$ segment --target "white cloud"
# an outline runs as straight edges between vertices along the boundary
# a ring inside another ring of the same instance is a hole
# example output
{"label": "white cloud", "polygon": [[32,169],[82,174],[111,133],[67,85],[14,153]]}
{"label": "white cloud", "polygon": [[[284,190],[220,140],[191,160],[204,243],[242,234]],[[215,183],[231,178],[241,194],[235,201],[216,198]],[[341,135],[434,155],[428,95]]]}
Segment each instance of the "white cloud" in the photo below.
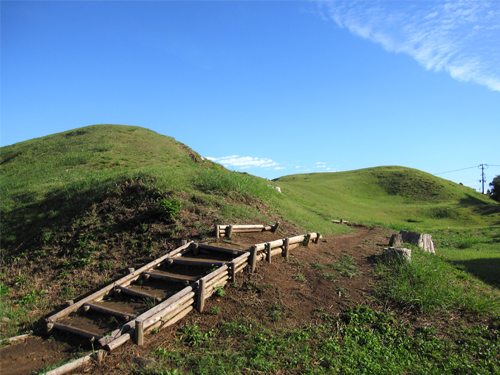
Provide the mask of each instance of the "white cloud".
{"label": "white cloud", "polygon": [[314,164],[318,165],[322,164],[320,165],[324,165],[327,163],[321,162],[317,162]]}
{"label": "white cloud", "polygon": [[500,91],[500,1],[422,1],[418,2],[394,1],[319,1],[320,6],[325,6],[330,17],[342,28],[346,28],[354,34],[382,45],[389,52],[409,54],[428,70],[447,71],[451,77],[460,81],[469,81],[484,85],[492,90]]}
{"label": "white cloud", "polygon": [[295,168],[300,168],[300,166],[296,166]]}
{"label": "white cloud", "polygon": [[286,167],[276,167],[273,169],[278,170],[286,169]]}
{"label": "white cloud", "polygon": [[241,157],[237,155],[232,155],[218,158],[210,157],[206,158],[210,160],[218,163],[223,165],[227,167],[229,166],[234,167],[241,167],[238,169],[245,169],[253,167],[270,167],[280,165],[271,159],[254,157]]}

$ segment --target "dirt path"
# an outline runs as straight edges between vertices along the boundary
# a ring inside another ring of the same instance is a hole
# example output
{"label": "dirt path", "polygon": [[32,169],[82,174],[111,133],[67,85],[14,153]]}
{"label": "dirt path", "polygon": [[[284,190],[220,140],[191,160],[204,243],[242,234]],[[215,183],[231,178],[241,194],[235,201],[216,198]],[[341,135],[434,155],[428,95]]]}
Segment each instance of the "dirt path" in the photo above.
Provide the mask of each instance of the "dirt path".
{"label": "dirt path", "polygon": [[[133,360],[137,354],[147,356],[151,350],[172,340],[179,328],[188,324],[196,324],[203,330],[209,330],[223,321],[233,321],[237,319],[253,319],[263,321],[271,321],[270,313],[276,306],[280,306],[280,319],[275,325],[293,328],[301,326],[304,321],[319,321],[319,312],[334,315],[339,313],[348,307],[367,302],[374,279],[373,268],[367,257],[380,254],[383,247],[387,245],[392,232],[384,229],[359,227],[358,232],[337,236],[326,236],[325,241],[307,248],[301,247],[292,251],[289,262],[277,256],[272,258],[272,263],[259,262],[255,274],[244,273],[237,276],[237,285],[228,284],[226,288],[227,294],[223,297],[214,297],[208,300],[203,313],[194,311],[178,323],[154,335],[146,335],[146,345],[140,348],[130,342],[108,355],[103,364],[94,366],[91,371],[95,374],[120,374],[132,372],[135,367]],[[22,375],[72,357],[78,358],[89,352],[92,348],[86,339],[71,339],[67,334],[56,332],[52,337],[32,338],[24,342],[0,348],[2,374]],[[340,276],[335,280],[325,279],[324,274],[340,274],[326,265],[339,262],[343,257],[348,260],[350,256],[358,272],[351,278]],[[272,240],[269,233],[247,235],[241,234],[235,238],[235,242],[256,243]],[[216,305],[222,311],[216,315],[209,313]]]}

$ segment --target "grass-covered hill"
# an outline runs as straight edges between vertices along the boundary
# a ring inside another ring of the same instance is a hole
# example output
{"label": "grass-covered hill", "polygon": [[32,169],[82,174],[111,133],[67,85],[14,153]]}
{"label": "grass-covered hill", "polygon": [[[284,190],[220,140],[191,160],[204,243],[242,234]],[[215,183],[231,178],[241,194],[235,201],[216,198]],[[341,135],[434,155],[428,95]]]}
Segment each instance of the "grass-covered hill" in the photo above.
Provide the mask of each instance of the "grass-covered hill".
{"label": "grass-covered hill", "polygon": [[[281,223],[279,230],[282,235],[315,231],[328,235],[352,232],[350,227],[331,223],[335,219],[378,224],[394,230],[413,229],[432,233],[439,249],[437,257],[417,252],[412,265],[376,266],[367,264],[367,277],[374,286],[367,289],[366,303],[397,311],[397,318],[365,307],[352,309],[340,317],[330,316],[325,305],[314,308],[317,318],[298,330],[276,329],[276,320],[285,314],[277,292],[262,309],[273,319],[248,322],[230,332],[237,334],[233,341],[245,346],[228,355],[226,344],[213,355],[207,357],[205,347],[186,346],[187,354],[182,351],[182,339],[167,350],[154,352],[167,355],[168,366],[190,366],[195,362],[204,369],[192,373],[206,373],[202,359],[212,360],[219,355],[215,373],[248,373],[248,365],[260,372],[302,372],[324,373],[323,365],[337,373],[337,364],[356,373],[374,367],[379,372],[407,373],[412,366],[402,348],[409,351],[425,369],[422,373],[443,373],[459,367],[468,373],[478,367],[489,373],[495,372],[500,345],[498,333],[500,319],[498,290],[500,205],[471,189],[417,170],[401,167],[381,167],[345,172],[285,176],[273,182],[244,173],[232,172],[202,157],[183,143],[143,128],[117,125],[93,125],[0,148],[1,254],[0,295],[0,317],[11,319],[6,324],[2,318],[0,337],[10,337],[30,329],[39,335],[44,331],[43,316],[60,307],[62,302],[99,288],[124,274],[128,267],[138,267],[177,246],[181,239],[201,240],[213,236],[215,223]],[[307,282],[300,272],[332,281],[332,298],[350,298],[343,277],[330,273],[340,269],[334,260],[350,259],[353,248],[346,245],[341,255],[325,250],[325,264],[294,262],[283,266],[291,271],[290,283]],[[224,325],[203,334],[195,324],[186,327],[181,335],[201,343],[218,331],[223,338]],[[248,288],[241,286],[242,301],[250,301],[260,288],[249,284]],[[379,247],[371,238],[353,247],[360,252]],[[405,368],[387,366],[387,352],[395,355],[392,364],[407,363]],[[241,365],[258,357],[263,364]],[[271,280],[261,288],[274,293]],[[276,347],[291,349],[276,356]],[[303,299],[300,287],[292,298]],[[472,355],[465,357],[460,350],[465,347]],[[326,244],[336,250],[332,236]],[[458,328],[445,325],[454,320]],[[310,350],[313,342],[321,351]],[[342,359],[336,364],[333,352]],[[358,262],[367,262],[366,253]],[[281,186],[281,194],[271,186]],[[262,349],[269,357],[260,356]],[[227,370],[219,370],[222,362]]]}
{"label": "grass-covered hill", "polygon": [[287,176],[275,180],[287,196],[298,204],[315,208],[319,214],[326,214],[347,220],[381,223],[393,223],[410,227],[429,228],[466,228],[500,224],[500,205],[496,202],[468,187],[448,181],[418,170],[396,166],[385,166],[344,172],[303,174]]}
{"label": "grass-covered hill", "polygon": [[1,254],[2,266],[0,293],[28,308],[38,308],[40,314],[58,305],[62,298],[73,298],[101,286],[122,275],[128,267],[144,264],[178,245],[181,239],[201,240],[213,235],[215,224],[236,222],[273,224],[279,220],[283,231],[312,230],[339,233],[349,231],[347,227],[332,227],[331,221],[296,205],[270,186],[270,181],[242,173],[228,171],[220,165],[205,159],[185,145],[173,139],[139,127],[112,125],[94,125],[23,142],[1,148]]}

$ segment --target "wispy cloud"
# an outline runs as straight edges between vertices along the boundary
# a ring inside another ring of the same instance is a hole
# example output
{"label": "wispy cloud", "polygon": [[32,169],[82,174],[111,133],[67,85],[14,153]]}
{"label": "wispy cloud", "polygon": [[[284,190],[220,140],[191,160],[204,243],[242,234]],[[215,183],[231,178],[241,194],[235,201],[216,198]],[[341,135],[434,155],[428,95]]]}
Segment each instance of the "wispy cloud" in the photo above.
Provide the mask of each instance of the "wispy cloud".
{"label": "wispy cloud", "polygon": [[207,159],[218,163],[223,165],[227,167],[239,167],[239,169],[247,169],[253,167],[260,167],[265,168],[280,165],[271,159],[254,157],[241,157],[237,155],[228,156],[217,158],[211,157],[207,157]]}
{"label": "wispy cloud", "polygon": [[273,169],[278,170],[286,169],[286,167],[276,167]]}
{"label": "wispy cloud", "polygon": [[406,2],[407,1],[340,1],[318,0],[322,10],[326,10],[326,15],[335,21],[339,27],[346,28],[352,33],[382,45],[388,52],[403,53],[410,55],[428,70],[440,71],[445,70],[454,78],[460,81],[469,81],[484,85],[493,90],[500,92],[500,1],[463,1],[459,0]]}

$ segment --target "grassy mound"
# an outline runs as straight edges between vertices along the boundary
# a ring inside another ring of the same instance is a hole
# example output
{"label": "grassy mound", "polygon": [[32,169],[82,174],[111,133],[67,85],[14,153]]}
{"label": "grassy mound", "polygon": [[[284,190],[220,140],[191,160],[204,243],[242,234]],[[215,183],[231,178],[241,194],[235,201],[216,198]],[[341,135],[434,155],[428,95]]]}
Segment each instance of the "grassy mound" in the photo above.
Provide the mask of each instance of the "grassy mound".
{"label": "grassy mound", "polygon": [[490,225],[500,222],[500,205],[496,202],[470,188],[442,179],[421,171],[403,167],[387,166],[344,172],[291,175],[279,178],[276,182],[284,192],[305,207],[309,207],[321,214],[348,220],[378,223],[390,223],[410,228],[438,228],[455,227],[460,228]]}
{"label": "grassy mound", "polygon": [[1,149],[1,184],[0,189],[2,228],[1,257],[3,267],[0,282],[0,293],[20,305],[19,314],[26,310],[35,310],[40,314],[56,306],[62,298],[71,299],[106,284],[122,275],[128,267],[144,264],[177,245],[181,239],[201,240],[212,235],[216,224],[236,222],[273,224],[280,219],[282,229],[298,233],[308,229],[335,232],[350,231],[345,227],[335,227],[326,219],[316,217],[287,199],[269,186],[269,181],[246,174],[229,171],[217,164],[205,159],[182,143],[143,128],[113,125],[94,125],[16,144]]}

